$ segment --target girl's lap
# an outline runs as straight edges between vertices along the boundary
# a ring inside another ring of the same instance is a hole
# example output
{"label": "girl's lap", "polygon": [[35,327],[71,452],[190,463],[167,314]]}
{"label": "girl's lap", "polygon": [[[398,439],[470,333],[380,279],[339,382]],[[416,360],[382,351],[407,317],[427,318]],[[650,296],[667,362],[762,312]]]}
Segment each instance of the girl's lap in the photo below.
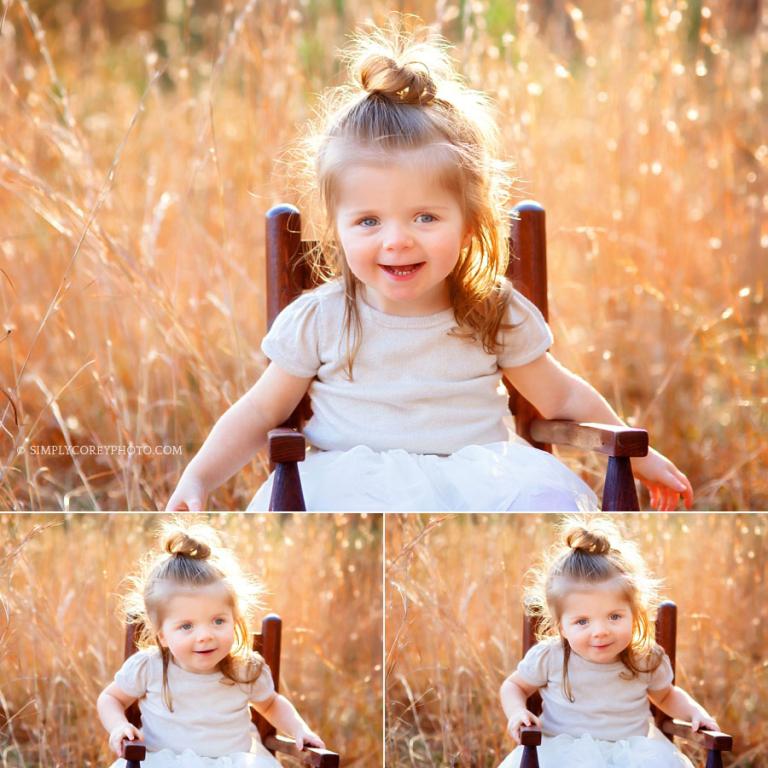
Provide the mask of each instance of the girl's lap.
{"label": "girl's lap", "polygon": [[[400,510],[429,511],[496,510],[564,511],[597,508],[597,500],[586,484],[553,456],[521,442],[500,442],[487,445],[468,446],[449,456],[409,453],[403,450],[377,452],[361,445],[346,451],[309,451],[306,459],[299,467],[307,508],[314,510],[396,511]],[[249,510],[267,509],[271,490],[271,477],[259,490],[249,506]]]}
{"label": "girl's lap", "polygon": [[[168,750],[147,753],[146,759],[141,763],[142,768],[281,768],[280,764],[263,746],[259,745],[257,751],[246,753],[237,753],[216,758],[202,757],[187,749],[182,755]],[[126,760],[121,759],[112,764],[111,768],[125,768]]]}
{"label": "girl's lap", "polygon": [[[629,739],[614,742],[594,739],[587,735],[577,738],[564,735],[543,739],[542,744],[537,750],[540,768],[645,768],[650,765],[656,768],[692,768],[690,761],[670,742],[663,735],[655,733],[648,737],[633,737]],[[517,747],[502,763],[498,768],[518,768],[523,755],[523,747]]]}

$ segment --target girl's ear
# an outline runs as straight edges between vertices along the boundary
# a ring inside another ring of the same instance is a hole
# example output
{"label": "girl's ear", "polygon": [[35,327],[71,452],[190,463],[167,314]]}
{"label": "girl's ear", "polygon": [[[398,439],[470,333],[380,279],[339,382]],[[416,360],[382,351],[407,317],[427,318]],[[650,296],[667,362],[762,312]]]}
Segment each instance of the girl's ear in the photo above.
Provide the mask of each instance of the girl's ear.
{"label": "girl's ear", "polygon": [[160,646],[164,648],[168,648],[168,644],[162,632],[163,631],[158,631],[157,636],[156,634],[157,641]]}

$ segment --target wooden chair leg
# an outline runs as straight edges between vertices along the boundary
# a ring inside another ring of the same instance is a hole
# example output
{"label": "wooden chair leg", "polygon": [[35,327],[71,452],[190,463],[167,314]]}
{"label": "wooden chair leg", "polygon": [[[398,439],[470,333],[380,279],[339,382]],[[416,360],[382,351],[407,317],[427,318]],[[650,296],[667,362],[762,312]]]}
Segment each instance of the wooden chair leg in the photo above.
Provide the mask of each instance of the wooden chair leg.
{"label": "wooden chair leg", "polygon": [[535,746],[524,746],[522,760],[521,758],[520,768],[539,768],[539,764],[537,754],[537,750]]}
{"label": "wooden chair leg", "polygon": [[126,768],[142,768],[141,763],[146,758],[146,749],[143,742],[129,741],[124,743],[122,754],[126,761]]}
{"label": "wooden chair leg", "polygon": [[298,466],[296,462],[278,463],[275,469],[269,507],[269,511],[283,512],[294,511],[306,511],[306,506],[300,481]]}
{"label": "wooden chair leg", "polygon": [[625,456],[609,456],[608,465],[603,495],[602,511],[639,511],[639,503],[635,487],[630,458]]}
{"label": "wooden chair leg", "polygon": [[706,768],[723,768],[722,754],[720,750],[710,749],[707,754]]}

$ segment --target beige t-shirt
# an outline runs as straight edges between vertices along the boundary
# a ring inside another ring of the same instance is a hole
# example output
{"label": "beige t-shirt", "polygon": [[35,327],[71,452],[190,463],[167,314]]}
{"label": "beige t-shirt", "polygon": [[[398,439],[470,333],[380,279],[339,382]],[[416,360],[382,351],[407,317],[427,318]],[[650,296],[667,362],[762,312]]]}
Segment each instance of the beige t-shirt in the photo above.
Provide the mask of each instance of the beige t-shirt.
{"label": "beige t-shirt", "polygon": [[299,377],[314,377],[309,389],[314,414],[302,430],[312,445],[323,450],[348,450],[360,444],[377,451],[401,449],[414,453],[451,454],[464,447],[508,440],[508,396],[501,383],[501,369],[524,365],[543,355],[552,344],[552,334],[540,311],[515,290],[503,322],[516,326],[501,333],[502,347],[496,355],[485,352],[480,342],[449,333],[457,327],[452,309],[426,316],[407,317],[382,313],[358,299],[363,338],[354,361],[352,382],[345,373],[344,286],[335,280],[300,296],[280,313],[262,342],[263,353],[286,372]]}
{"label": "beige t-shirt", "polygon": [[562,690],[563,650],[559,638],[541,642],[531,648],[519,664],[516,672],[530,685],[538,687],[542,700],[542,731],[547,737],[565,734],[577,737],[588,734],[594,738],[615,741],[632,737],[648,735],[650,711],[648,692],[662,690],[672,684],[673,675],[668,656],[664,654],[661,665],[652,673],[641,673],[634,679],[621,661],[607,664],[591,662],[572,652],[569,657],[568,674],[574,701],[570,702]]}
{"label": "beige t-shirt", "polygon": [[162,698],[162,659],[158,649],[137,652],[127,659],[114,678],[119,688],[127,694],[138,698],[145,744],[150,752],[168,748],[179,755],[188,749],[203,757],[219,757],[239,752],[250,752],[253,738],[259,736],[252,726],[248,703],[268,700],[274,693],[274,685],[269,668],[265,663],[260,676],[250,685],[232,684],[221,673],[199,674],[185,671],[172,660],[168,668],[168,683],[174,711],[170,712]]}

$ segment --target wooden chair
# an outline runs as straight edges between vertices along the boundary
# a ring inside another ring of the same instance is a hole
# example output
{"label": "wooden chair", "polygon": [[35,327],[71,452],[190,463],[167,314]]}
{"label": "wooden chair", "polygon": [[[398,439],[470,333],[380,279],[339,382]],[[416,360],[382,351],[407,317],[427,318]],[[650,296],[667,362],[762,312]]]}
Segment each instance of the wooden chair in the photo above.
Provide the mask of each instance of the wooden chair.
{"label": "wooden chair", "polygon": [[[251,706],[251,720],[257,727],[262,743],[273,755],[278,752],[298,760],[299,765],[314,768],[339,768],[340,759],[338,754],[328,750],[312,747],[305,747],[300,751],[293,740],[277,734],[275,728]],[[254,633],[252,649],[262,655],[271,671],[276,691],[279,685],[282,622],[279,616],[270,613],[262,621],[261,633]],[[139,741],[124,741],[122,755],[126,760],[126,768],[141,768],[141,762],[146,756],[145,744]],[[141,631],[141,623],[131,623],[126,626],[125,649],[125,658],[128,658],[138,650],[136,643]],[[141,717],[138,703],[134,702],[126,711],[127,718],[135,727],[141,727]]]}
{"label": "wooden chair", "polygon": [[[551,452],[551,444],[568,445],[609,455],[601,508],[606,511],[631,511],[640,509],[629,457],[645,456],[648,451],[648,434],[646,430],[601,424],[542,419],[537,411],[505,381],[509,394],[509,406],[515,418],[517,432],[535,447]],[[316,243],[301,240],[301,222],[298,208],[284,204],[271,208],[266,215],[267,281],[267,322],[270,327],[280,311],[303,291],[314,287],[305,256]],[[526,201],[513,208],[509,242],[511,257],[507,275],[516,287],[540,309],[544,317],[548,319],[545,212],[537,202]],[[269,510],[288,511],[305,509],[297,465],[305,456],[305,442],[300,430],[308,407],[306,398],[283,426],[270,432],[268,439],[270,462],[276,471]]]}
{"label": "wooden chair", "polygon": [[[721,732],[703,729],[694,732],[690,723],[673,719],[653,705],[650,706],[656,725],[671,742],[675,736],[697,744],[707,749],[706,768],[723,768],[722,752],[732,750],[732,736]],[[676,659],[677,607],[674,602],[666,601],[659,608],[655,624],[655,640],[665,651],[669,657],[674,675]],[[540,728],[523,726],[521,730],[521,743],[524,747],[520,768],[539,768],[536,746],[541,745],[542,733]],[[523,635],[523,656],[536,642],[536,628],[537,620],[527,614],[524,618]],[[541,714],[542,702],[539,693],[534,693],[527,701],[526,707],[537,716]]]}

